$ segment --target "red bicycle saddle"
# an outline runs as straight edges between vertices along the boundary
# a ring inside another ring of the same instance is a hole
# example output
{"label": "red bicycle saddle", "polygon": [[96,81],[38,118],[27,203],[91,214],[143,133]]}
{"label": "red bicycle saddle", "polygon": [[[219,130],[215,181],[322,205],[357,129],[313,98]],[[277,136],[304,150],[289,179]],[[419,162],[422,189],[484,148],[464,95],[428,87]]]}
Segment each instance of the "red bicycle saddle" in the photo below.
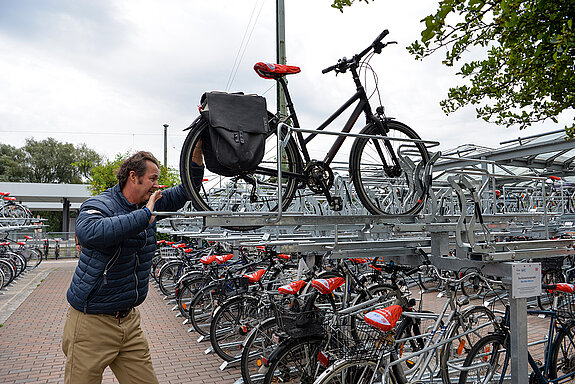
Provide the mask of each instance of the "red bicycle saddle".
{"label": "red bicycle saddle", "polygon": [[215,257],[215,259],[219,265],[223,264],[228,261],[232,259],[233,258],[233,254],[228,254],[224,255],[220,255]]}
{"label": "red bicycle saddle", "polygon": [[254,69],[257,74],[261,77],[267,79],[277,79],[286,75],[299,73],[301,70],[299,67],[286,65],[259,62],[254,65]]}
{"label": "red bicycle saddle", "polygon": [[215,261],[216,259],[216,255],[206,255],[201,258],[200,261],[203,264],[208,265]]}
{"label": "red bicycle saddle", "polygon": [[244,275],[243,277],[247,277],[248,278],[250,283],[253,283],[258,282],[265,273],[266,271],[265,269],[261,269],[257,271],[249,274]]}
{"label": "red bicycle saddle", "polygon": [[316,279],[311,282],[312,287],[316,288],[320,293],[325,294],[329,294],[339,287],[345,283],[345,279],[341,277],[332,277],[334,278],[322,279]]}
{"label": "red bicycle saddle", "polygon": [[298,293],[301,288],[305,286],[305,281],[303,280],[298,280],[282,286],[278,288],[278,292],[282,294],[294,294]]}
{"label": "red bicycle saddle", "polygon": [[575,291],[575,285],[567,283],[557,283],[556,286],[556,290],[561,292],[568,293],[574,293]]}
{"label": "red bicycle saddle", "polygon": [[385,332],[391,330],[395,326],[397,322],[400,317],[403,310],[400,305],[393,305],[388,307],[375,310],[367,313],[364,316],[365,321],[369,324],[380,330]]}

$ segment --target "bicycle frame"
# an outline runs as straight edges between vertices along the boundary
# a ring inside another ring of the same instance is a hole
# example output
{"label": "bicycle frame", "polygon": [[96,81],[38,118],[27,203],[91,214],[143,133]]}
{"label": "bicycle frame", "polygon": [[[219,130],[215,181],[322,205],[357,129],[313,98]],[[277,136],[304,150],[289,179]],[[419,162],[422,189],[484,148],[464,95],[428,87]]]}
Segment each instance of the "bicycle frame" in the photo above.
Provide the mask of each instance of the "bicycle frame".
{"label": "bicycle frame", "polygon": [[[317,131],[322,131],[347,110],[355,103],[358,102],[350,116],[341,131],[341,133],[349,133],[363,112],[366,117],[366,121],[380,126],[382,135],[385,136],[386,131],[384,126],[385,122],[374,116],[367,95],[359,77],[357,70],[357,63],[349,67],[356,85],[356,93],[350,98],[337,110],[315,129]],[[300,128],[295,108],[288,89],[286,80],[282,77],[276,79],[284,91],[286,99],[286,105],[290,113],[283,121],[292,120],[294,128]],[[298,131],[296,135],[299,148],[305,164],[312,161],[308,151],[307,144],[313,139],[320,133],[311,133],[306,137],[303,136],[302,132]],[[340,135],[336,139],[323,159],[323,163],[330,165],[334,159],[346,139],[346,135]],[[387,140],[384,142],[395,165],[399,165],[399,161],[390,144]],[[385,167],[390,167],[386,160],[379,142],[375,139],[375,144]],[[304,180],[304,175],[297,174],[284,170],[283,173]],[[270,175],[274,175],[278,172],[274,170]],[[257,167],[261,171],[265,169]]]}
{"label": "bicycle frame", "polygon": [[[387,365],[384,372],[384,380],[387,376],[389,371],[395,365],[406,361],[415,356],[424,355],[416,363],[413,367],[409,369],[406,373],[416,373],[410,380],[421,380],[425,372],[428,368],[432,359],[442,346],[485,327],[490,325],[492,322],[487,322],[476,327],[467,330],[450,338],[444,339],[446,332],[452,321],[460,311],[456,308],[455,297],[450,288],[447,288],[447,299],[441,311],[437,314],[431,314],[415,312],[404,312],[403,315],[414,318],[425,319],[437,318],[430,332],[402,339],[396,340],[396,344],[423,337],[425,337],[425,342],[424,347],[420,350],[402,357]],[[442,319],[447,315],[447,319],[443,325],[441,323]],[[447,314],[449,307],[452,310]],[[431,372],[431,376],[437,372]]]}
{"label": "bicycle frame", "polygon": [[[549,318],[550,325],[549,325],[547,337],[548,342],[544,352],[544,364],[542,368],[539,367],[528,350],[528,362],[539,381],[543,384],[559,383],[568,378],[573,378],[573,373],[560,376],[553,380],[548,379],[549,373],[549,361],[554,345],[553,340],[558,329],[568,330],[565,324],[557,314],[556,310],[537,310],[527,310],[528,314],[537,315],[543,315]],[[505,330],[506,344],[508,344],[507,340],[509,339],[509,306],[506,306],[505,319]],[[502,372],[506,372],[509,367],[510,355],[506,350],[504,363],[502,367]],[[575,336],[570,332],[565,332],[568,336],[570,342],[575,344]],[[505,374],[499,378],[499,383],[503,384],[506,379]],[[471,366],[470,369],[478,367],[476,366]]]}

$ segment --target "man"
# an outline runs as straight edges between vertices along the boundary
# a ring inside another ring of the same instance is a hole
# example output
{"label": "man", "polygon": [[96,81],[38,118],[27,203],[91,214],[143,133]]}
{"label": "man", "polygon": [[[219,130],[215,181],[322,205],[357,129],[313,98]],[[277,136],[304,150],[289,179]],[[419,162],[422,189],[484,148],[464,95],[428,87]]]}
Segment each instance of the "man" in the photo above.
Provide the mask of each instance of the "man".
{"label": "man", "polygon": [[152,364],[147,341],[140,327],[140,314],[137,308],[146,298],[150,272],[156,244],[156,227],[154,211],[173,211],[182,207],[188,200],[182,185],[162,191],[158,190],[159,166],[158,160],[150,153],[141,151],[135,154],[122,163],[117,174],[118,184],[97,196],[91,198],[82,205],[76,224],[76,234],[81,250],[78,264],[67,294],[67,299],[71,307],[67,315],[61,346],[66,356],[65,382],[74,384],[101,383],[103,371],[109,365],[121,384],[140,383],[158,383]]}

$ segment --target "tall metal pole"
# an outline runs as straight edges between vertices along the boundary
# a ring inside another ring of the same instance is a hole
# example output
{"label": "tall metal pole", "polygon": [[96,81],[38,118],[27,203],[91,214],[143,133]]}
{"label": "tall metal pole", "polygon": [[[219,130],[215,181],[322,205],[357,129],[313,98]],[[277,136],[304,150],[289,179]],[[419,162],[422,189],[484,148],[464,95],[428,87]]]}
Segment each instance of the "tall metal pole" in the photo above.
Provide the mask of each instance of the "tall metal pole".
{"label": "tall metal pole", "polygon": [[[285,32],[285,15],[284,0],[276,0],[276,35],[277,57],[277,64],[286,64]],[[278,113],[282,116],[286,116],[286,105],[285,96],[282,88],[278,84],[277,91],[277,107]]]}
{"label": "tall metal pole", "polygon": [[168,123],[163,125],[164,129],[164,167],[168,168],[167,167],[167,128],[169,127]]}

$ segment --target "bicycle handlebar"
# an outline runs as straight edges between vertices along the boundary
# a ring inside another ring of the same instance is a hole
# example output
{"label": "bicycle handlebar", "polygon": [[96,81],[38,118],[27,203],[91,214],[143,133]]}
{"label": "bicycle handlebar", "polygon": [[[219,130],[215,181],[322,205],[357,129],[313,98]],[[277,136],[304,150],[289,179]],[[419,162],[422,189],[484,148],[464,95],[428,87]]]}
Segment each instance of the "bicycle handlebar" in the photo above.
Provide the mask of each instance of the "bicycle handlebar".
{"label": "bicycle handlebar", "polygon": [[349,66],[349,65],[357,62],[370,51],[373,49],[375,53],[381,53],[382,49],[388,44],[396,43],[395,42],[391,42],[383,45],[382,41],[390,32],[386,29],[373,41],[374,42],[360,53],[355,55],[354,55],[352,59],[348,59],[345,57],[339,60],[337,64],[333,65],[322,70],[322,75],[337,69],[340,72],[344,72]]}

